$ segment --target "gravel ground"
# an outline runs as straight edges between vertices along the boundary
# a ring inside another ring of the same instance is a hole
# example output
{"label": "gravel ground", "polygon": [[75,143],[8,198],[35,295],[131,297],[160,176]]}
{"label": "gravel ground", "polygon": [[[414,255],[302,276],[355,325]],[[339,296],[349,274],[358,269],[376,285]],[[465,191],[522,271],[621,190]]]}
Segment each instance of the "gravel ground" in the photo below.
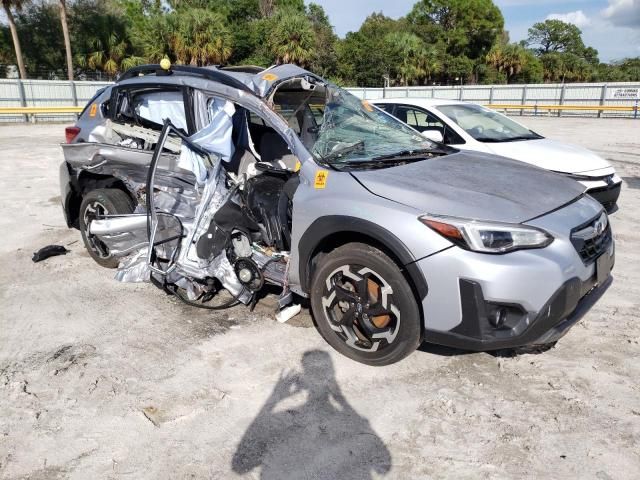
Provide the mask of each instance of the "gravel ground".
{"label": "gravel ground", "polygon": [[[612,218],[617,246],[617,262],[612,286],[596,306],[556,347],[544,353],[504,357],[425,346],[401,363],[381,369],[359,365],[333,352],[319,337],[307,311],[283,326],[273,319],[274,297],[264,298],[253,313],[242,307],[215,314],[183,306],[150,285],[118,284],[110,271],[97,267],[83,249],[78,231],[66,229],[61,213],[57,173],[63,129],[60,125],[0,126],[1,168],[0,243],[0,477],[5,479],[168,478],[356,479],[379,478],[574,478],[602,480],[640,478],[640,324],[640,120],[528,118],[529,126],[548,136],[585,145],[612,161],[625,181],[619,210]],[[71,253],[34,265],[31,253],[52,242],[68,246]]]}

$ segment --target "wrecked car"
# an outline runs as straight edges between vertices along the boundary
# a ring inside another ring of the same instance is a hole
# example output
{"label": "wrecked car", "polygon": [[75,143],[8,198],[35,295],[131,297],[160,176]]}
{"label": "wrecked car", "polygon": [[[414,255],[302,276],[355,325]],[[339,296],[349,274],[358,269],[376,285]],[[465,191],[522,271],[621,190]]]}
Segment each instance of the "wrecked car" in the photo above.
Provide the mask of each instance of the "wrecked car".
{"label": "wrecked car", "polygon": [[462,152],[429,140],[414,129],[312,73],[295,66],[225,68],[151,65],[133,68],[91,100],[74,126],[68,128],[61,174],[62,200],[68,226],[79,229],[89,254],[100,266],[116,268],[116,279],[125,282],[149,281],[190,305],[214,310],[242,304],[252,307],[263,292],[277,290],[282,315],[308,297],[317,329],[331,346],[348,357],[372,365],[387,365],[406,357],[424,341],[473,350],[487,350],[554,343],[606,289],[614,261],[614,243],[606,211],[574,181],[522,163],[486,154]]}

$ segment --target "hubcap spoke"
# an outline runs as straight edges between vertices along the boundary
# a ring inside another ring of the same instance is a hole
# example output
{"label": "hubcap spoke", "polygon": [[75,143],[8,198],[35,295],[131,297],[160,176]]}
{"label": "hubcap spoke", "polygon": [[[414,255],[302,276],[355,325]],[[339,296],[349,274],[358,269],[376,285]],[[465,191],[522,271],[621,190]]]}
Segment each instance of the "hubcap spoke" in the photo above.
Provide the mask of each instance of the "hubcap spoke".
{"label": "hubcap spoke", "polygon": [[350,307],[342,316],[340,320],[340,324],[348,328],[353,328],[353,324],[356,316],[355,313],[355,307]]}
{"label": "hubcap spoke", "polygon": [[356,297],[355,293],[341,286],[336,284],[335,286],[336,296],[339,301],[346,301],[351,303],[356,302]]}
{"label": "hubcap spoke", "polygon": [[380,303],[376,304],[364,309],[364,311],[367,315],[371,317],[376,316],[390,315],[391,313],[388,308],[383,307]]}

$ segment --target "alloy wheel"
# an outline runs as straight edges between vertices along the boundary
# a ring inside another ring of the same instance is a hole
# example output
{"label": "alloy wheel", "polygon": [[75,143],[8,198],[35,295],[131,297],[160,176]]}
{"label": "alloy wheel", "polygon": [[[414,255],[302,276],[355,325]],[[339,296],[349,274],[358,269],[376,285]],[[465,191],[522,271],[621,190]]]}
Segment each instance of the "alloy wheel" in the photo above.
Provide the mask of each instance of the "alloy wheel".
{"label": "alloy wheel", "polygon": [[382,276],[369,268],[359,265],[345,265],[333,271],[326,279],[324,296],[322,298],[322,305],[330,327],[349,346],[357,350],[374,352],[386,348],[394,342],[400,327],[400,312],[394,303],[392,287]]}

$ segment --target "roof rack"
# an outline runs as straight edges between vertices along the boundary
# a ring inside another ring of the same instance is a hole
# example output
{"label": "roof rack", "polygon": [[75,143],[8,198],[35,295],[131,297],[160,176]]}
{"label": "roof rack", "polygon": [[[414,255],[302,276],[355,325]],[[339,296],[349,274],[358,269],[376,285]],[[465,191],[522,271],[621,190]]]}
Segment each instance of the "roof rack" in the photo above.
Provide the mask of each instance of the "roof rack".
{"label": "roof rack", "polygon": [[221,70],[181,65],[172,65],[169,70],[165,70],[158,64],[151,64],[131,68],[121,75],[121,77],[115,82],[118,83],[133,78],[141,76],[154,75],[159,76],[182,75],[202,77],[209,80],[215,81],[234,88],[253,93],[249,87],[240,81]]}
{"label": "roof rack", "polygon": [[252,65],[240,65],[238,66],[233,66],[219,67],[219,70],[234,72],[242,73],[257,74],[262,72],[266,69],[263,67]]}

